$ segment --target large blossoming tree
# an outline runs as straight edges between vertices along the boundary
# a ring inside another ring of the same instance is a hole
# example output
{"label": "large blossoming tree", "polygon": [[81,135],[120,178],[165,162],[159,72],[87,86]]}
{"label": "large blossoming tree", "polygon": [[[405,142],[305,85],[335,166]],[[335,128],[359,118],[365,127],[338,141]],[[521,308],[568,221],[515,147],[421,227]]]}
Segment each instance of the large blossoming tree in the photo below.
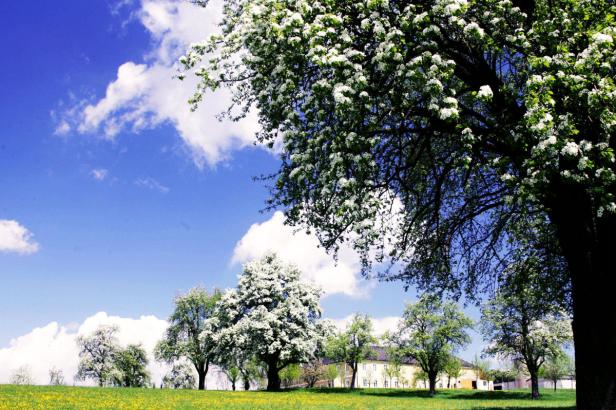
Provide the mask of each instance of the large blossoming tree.
{"label": "large blossoming tree", "polygon": [[310,284],[300,280],[301,274],[297,267],[285,263],[272,253],[260,259],[246,264],[237,287],[224,293],[217,305],[215,314],[207,322],[201,337],[206,340],[212,340],[216,343],[218,358],[241,353],[246,357],[255,357],[267,367],[267,391],[280,390],[281,381],[279,372],[287,366],[291,364],[308,362],[322,345],[328,333],[329,326],[320,320],[321,312],[319,304],[321,292]]}
{"label": "large blossoming tree", "polygon": [[[194,45],[181,62],[202,79],[192,102],[198,104],[207,90],[228,86],[236,97],[228,115],[241,118],[252,106],[259,112],[262,129],[257,139],[270,144],[280,142],[283,162],[273,189],[272,206],[282,205],[291,223],[304,223],[316,229],[324,245],[331,249],[344,240],[351,240],[365,255],[366,268],[375,249],[404,266],[397,278],[424,286],[434,285],[456,294],[461,289],[475,291],[489,284],[495,265],[505,263],[509,226],[520,218],[537,218],[552,235],[568,265],[567,274],[572,283],[576,353],[578,409],[616,406],[616,349],[616,313],[611,304],[616,277],[612,254],[616,243],[616,165],[614,156],[616,120],[616,85],[615,4],[610,0],[226,0],[220,34]],[[394,213],[390,209],[401,209],[403,218],[395,223],[380,223]]]}

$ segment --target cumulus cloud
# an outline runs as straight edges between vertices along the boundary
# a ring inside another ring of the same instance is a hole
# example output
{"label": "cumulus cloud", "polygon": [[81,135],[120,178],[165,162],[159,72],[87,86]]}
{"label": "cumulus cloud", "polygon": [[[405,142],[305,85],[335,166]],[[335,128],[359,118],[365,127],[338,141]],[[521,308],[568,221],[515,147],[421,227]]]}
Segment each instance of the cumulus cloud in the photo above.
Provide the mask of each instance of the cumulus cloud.
{"label": "cumulus cloud", "polygon": [[39,245],[32,239],[33,234],[27,229],[16,221],[12,220],[0,220],[0,252],[26,254],[36,253],[39,249]]}
{"label": "cumulus cloud", "polygon": [[361,266],[359,257],[351,248],[342,246],[339,252],[337,261],[320,246],[316,236],[307,234],[302,231],[294,232],[294,228],[284,225],[284,214],[278,211],[269,220],[262,223],[253,224],[235,246],[231,263],[243,263],[258,258],[271,251],[276,252],[281,258],[297,265],[304,274],[304,279],[311,281],[320,286],[326,295],[340,293],[352,296],[360,296],[366,293],[367,282],[360,284],[359,274]]}
{"label": "cumulus cloud", "polygon": [[[0,349],[0,384],[7,383],[12,372],[23,366],[27,366],[36,384],[47,384],[49,380],[49,369],[54,367],[63,371],[66,384],[93,385],[91,381],[74,381],[73,378],[77,371],[79,359],[78,355],[79,351],[76,342],[78,336],[91,334],[99,325],[116,325],[119,329],[117,336],[120,344],[124,346],[130,344],[141,344],[148,353],[150,361],[148,368],[152,377],[152,381],[158,385],[169,368],[166,364],[156,362],[153,357],[153,350],[155,345],[161,338],[168,325],[166,321],[152,316],[142,316],[137,319],[111,316],[103,311],[89,317],[80,324],[62,325],[56,322],[52,322],[44,326],[35,328],[30,332],[11,341],[8,347]],[[208,388],[219,388],[224,381],[221,377],[218,370],[214,369],[208,375]]]}
{"label": "cumulus cloud", "polygon": [[240,122],[220,122],[216,117],[228,107],[231,101],[229,93],[223,89],[208,95],[197,112],[191,112],[187,102],[196,87],[197,79],[189,75],[183,82],[173,78],[177,73],[177,60],[187,49],[191,43],[202,40],[218,30],[217,25],[221,15],[222,0],[211,1],[206,9],[196,6],[190,2],[178,0],[141,0],[136,14],[139,24],[144,26],[153,41],[154,46],[147,54],[144,62],[127,61],[118,67],[116,78],[108,84],[104,97],[88,103],[81,101],[58,117],[56,134],[64,135],[72,131],[86,134],[101,133],[110,140],[123,130],[135,132],[165,124],[171,124],[189,148],[195,162],[199,166],[206,164],[213,165],[226,157],[231,150],[250,145],[258,128],[258,121],[254,112]]}
{"label": "cumulus cloud", "polygon": [[[373,332],[374,336],[380,337],[386,332],[391,332],[395,331],[398,327],[401,317],[397,316],[385,316],[387,317],[375,318],[371,318],[373,326]],[[350,315],[340,319],[335,319],[331,320],[338,330],[343,331],[350,324],[352,320],[354,315]]]}
{"label": "cumulus cloud", "polygon": [[105,180],[108,174],[108,170],[106,169],[95,169],[91,170],[90,174],[94,179],[98,181],[102,181]]}
{"label": "cumulus cloud", "polygon": [[145,178],[140,178],[135,181],[135,185],[152,190],[157,191],[164,194],[168,193],[171,189],[168,187],[163,185],[155,179],[150,177]]}

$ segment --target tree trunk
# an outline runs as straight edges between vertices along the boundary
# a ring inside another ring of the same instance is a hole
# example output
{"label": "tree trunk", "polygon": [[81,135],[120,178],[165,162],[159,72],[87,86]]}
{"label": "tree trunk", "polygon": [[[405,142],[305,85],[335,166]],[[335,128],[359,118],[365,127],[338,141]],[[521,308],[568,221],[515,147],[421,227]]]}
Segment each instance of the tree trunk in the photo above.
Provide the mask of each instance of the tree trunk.
{"label": "tree trunk", "polygon": [[236,382],[234,381],[232,381],[232,391],[236,391]]}
{"label": "tree trunk", "polygon": [[245,391],[249,391],[250,389],[250,380],[248,379],[244,379],[244,389]]}
{"label": "tree trunk", "polygon": [[448,376],[447,389],[450,389],[451,381],[451,376]]}
{"label": "tree trunk", "polygon": [[531,398],[534,399],[539,399],[540,395],[539,391],[538,374],[536,371],[530,371],[531,381]]}
{"label": "tree trunk", "polygon": [[270,357],[267,362],[267,375],[268,381],[266,391],[280,391],[281,387],[281,382],[278,367],[278,357]]}
{"label": "tree trunk", "polygon": [[557,390],[557,380],[554,380],[554,392],[558,391]]}
{"label": "tree trunk", "polygon": [[358,365],[356,362],[354,366],[351,366],[352,372],[352,376],[350,388],[353,389],[355,388],[356,382],[356,377]]}
{"label": "tree trunk", "polygon": [[557,228],[559,240],[571,274],[573,297],[573,324],[577,386],[576,396],[577,410],[616,408],[616,330],[616,309],[614,309],[614,291],[616,287],[616,266],[613,261],[616,254],[616,216],[610,215],[600,219],[595,219],[591,199],[584,191],[569,189],[560,185],[553,199],[550,215]]}
{"label": "tree trunk", "polygon": [[436,383],[437,373],[435,372],[429,372],[428,374],[429,388],[429,394],[430,396],[434,396],[436,392]]}
{"label": "tree trunk", "polygon": [[204,361],[206,362],[202,362],[195,364],[195,365],[198,375],[198,390],[205,390],[205,384],[206,376],[208,372],[209,368],[209,360]]}

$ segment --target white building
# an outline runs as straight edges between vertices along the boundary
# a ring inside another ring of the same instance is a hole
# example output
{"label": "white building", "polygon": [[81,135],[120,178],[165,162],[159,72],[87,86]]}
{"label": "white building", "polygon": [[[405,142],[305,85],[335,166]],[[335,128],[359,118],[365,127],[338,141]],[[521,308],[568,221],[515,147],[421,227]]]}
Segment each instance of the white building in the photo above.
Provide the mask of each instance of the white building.
{"label": "white building", "polygon": [[[528,389],[532,388],[530,378],[519,378],[514,381],[501,382],[495,383],[495,388],[499,390]],[[572,375],[571,377],[558,380],[556,384],[556,389],[576,389],[576,380]],[[554,389],[554,382],[550,380],[541,378],[539,380],[539,387],[543,389]]]}
{"label": "white building", "polygon": [[[373,354],[359,365],[356,377],[356,387],[363,388],[428,388],[428,381],[416,378],[420,368],[414,359],[409,358],[402,363],[398,375],[392,375],[388,367],[392,365],[387,355],[386,349],[379,347],[373,347]],[[452,388],[487,390],[494,390],[493,382],[484,380],[478,379],[470,363],[461,360],[462,368],[460,377],[450,380],[445,374],[439,375],[436,385],[437,389]],[[338,377],[334,381],[334,387],[350,387],[352,375],[351,367],[342,363],[337,363]]]}

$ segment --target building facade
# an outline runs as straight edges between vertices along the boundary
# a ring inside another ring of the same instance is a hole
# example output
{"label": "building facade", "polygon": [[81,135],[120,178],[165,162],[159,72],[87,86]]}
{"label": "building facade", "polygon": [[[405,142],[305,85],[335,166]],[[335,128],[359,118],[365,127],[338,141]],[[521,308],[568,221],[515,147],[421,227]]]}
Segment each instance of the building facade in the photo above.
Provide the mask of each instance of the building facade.
{"label": "building facade", "polygon": [[[356,377],[356,387],[363,388],[428,388],[428,381],[418,377],[421,369],[415,360],[411,359],[405,360],[396,371],[383,348],[374,346],[372,355],[366,360],[359,364]],[[436,385],[437,389],[453,388],[462,389],[494,390],[493,382],[485,380],[478,379],[470,363],[461,360],[462,367],[460,377],[450,380],[445,374],[439,375]],[[334,381],[333,387],[350,387],[352,376],[352,370],[347,364],[336,363],[338,370],[338,376]]]}

